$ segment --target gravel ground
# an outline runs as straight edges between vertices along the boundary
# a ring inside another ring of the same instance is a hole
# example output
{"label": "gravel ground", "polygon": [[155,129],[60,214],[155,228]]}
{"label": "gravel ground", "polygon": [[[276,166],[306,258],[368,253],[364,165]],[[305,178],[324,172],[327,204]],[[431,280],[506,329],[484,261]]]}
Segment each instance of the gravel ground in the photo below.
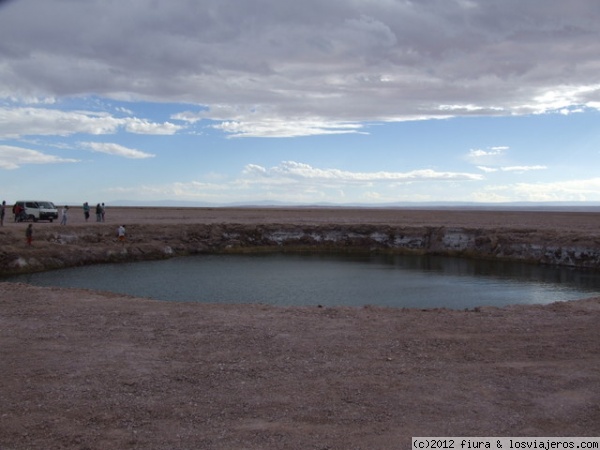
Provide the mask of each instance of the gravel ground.
{"label": "gravel ground", "polygon": [[[0,283],[0,449],[409,449],[411,436],[600,436],[600,298],[546,305],[478,308],[470,311],[364,308],[273,307],[262,305],[224,305],[162,302],[92,291],[34,287],[22,284]],[[596,216],[588,213],[457,211],[317,210],[120,209],[108,209],[107,221],[164,225],[189,222],[290,223],[373,223],[444,224],[448,226],[545,227],[557,233],[577,230],[595,233]],[[1,233],[19,232],[22,224],[7,223]],[[72,211],[71,227],[85,225]],[[58,227],[55,223],[35,226]]]}

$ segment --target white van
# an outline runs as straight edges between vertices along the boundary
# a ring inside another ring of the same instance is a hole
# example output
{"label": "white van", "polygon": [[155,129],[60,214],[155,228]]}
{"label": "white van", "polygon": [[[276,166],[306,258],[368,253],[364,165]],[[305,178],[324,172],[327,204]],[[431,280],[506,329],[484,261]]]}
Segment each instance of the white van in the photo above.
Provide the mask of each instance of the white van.
{"label": "white van", "polygon": [[13,213],[16,217],[16,221],[27,221],[31,220],[35,222],[39,220],[47,220],[51,222],[55,219],[58,219],[58,211],[56,207],[52,202],[46,201],[17,201],[13,207]]}

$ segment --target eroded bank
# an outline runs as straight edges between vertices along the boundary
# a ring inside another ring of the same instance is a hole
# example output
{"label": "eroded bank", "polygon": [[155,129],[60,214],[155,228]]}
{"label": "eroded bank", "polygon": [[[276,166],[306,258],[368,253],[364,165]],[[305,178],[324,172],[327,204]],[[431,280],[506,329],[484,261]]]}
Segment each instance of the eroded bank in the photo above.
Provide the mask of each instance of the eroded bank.
{"label": "eroded bank", "polygon": [[349,224],[296,225],[292,224],[224,224],[179,224],[163,225],[142,224],[127,226],[127,238],[124,243],[118,242],[114,225],[103,224],[75,227],[37,226],[32,247],[26,246],[20,229],[14,228],[0,230],[0,271],[4,274],[29,272],[97,263],[158,259],[191,254],[229,252],[277,251],[380,252],[410,252],[448,255],[475,258],[514,260],[600,270],[600,245],[595,238],[573,231],[568,233],[534,229],[442,227],[411,227],[387,225]]}

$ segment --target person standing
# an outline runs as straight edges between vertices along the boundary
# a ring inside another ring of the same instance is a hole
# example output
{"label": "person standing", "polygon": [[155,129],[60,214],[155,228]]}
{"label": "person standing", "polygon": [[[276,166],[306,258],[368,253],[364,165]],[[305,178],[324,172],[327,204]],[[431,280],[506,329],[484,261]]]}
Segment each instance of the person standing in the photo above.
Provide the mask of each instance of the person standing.
{"label": "person standing", "polygon": [[0,226],[2,226],[4,225],[4,221],[6,210],[6,201],[3,201],[1,206],[0,207]]}
{"label": "person standing", "polygon": [[66,225],[67,223],[68,215],[68,211],[69,207],[65,205],[62,209],[61,215],[62,213],[61,221],[61,225]]}
{"label": "person standing", "polygon": [[105,205],[106,204],[102,203],[101,208],[101,221],[104,222],[105,222]]}
{"label": "person standing", "polygon": [[21,217],[22,207],[20,204],[16,203],[13,207],[14,221],[15,223],[19,221],[20,221]]}
{"label": "person standing", "polygon": [[85,221],[87,222],[90,216],[90,208],[88,202],[85,202],[83,205],[83,209]]}
{"label": "person standing", "polygon": [[95,210],[96,214],[96,222],[101,222],[102,218],[102,209],[100,203],[98,203]]}
{"label": "person standing", "polygon": [[32,245],[33,233],[33,229],[32,224],[29,224],[25,232],[27,244],[30,246]]}

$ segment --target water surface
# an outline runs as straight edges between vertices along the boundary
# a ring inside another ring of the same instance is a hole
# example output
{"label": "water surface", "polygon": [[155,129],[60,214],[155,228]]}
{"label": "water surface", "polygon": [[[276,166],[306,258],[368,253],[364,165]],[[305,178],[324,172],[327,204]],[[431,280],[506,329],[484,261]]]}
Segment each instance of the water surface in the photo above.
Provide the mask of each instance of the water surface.
{"label": "water surface", "polygon": [[84,288],[109,291],[163,300],[227,303],[261,303],[279,305],[363,306],[368,304],[381,306],[426,308],[439,307],[460,309],[486,305],[501,306],[511,304],[542,304],[600,295],[600,276],[596,272],[497,261],[489,262],[446,257],[405,255],[262,254],[248,255],[207,255],[183,257],[160,261],[97,265],[9,277],[6,281],[19,281],[36,285]]}

